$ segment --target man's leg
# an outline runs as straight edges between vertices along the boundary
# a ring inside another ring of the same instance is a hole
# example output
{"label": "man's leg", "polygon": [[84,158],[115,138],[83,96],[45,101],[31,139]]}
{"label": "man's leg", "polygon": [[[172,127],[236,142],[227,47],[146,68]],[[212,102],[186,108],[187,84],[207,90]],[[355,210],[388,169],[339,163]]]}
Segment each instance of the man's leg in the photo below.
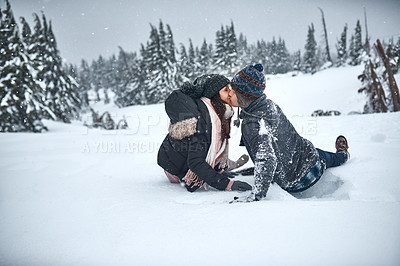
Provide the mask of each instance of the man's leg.
{"label": "man's leg", "polygon": [[343,164],[348,160],[348,156],[347,152],[341,150],[335,153],[324,151],[320,149],[317,148],[317,150],[319,154],[320,159],[324,161],[326,165],[326,168],[334,167],[339,166]]}

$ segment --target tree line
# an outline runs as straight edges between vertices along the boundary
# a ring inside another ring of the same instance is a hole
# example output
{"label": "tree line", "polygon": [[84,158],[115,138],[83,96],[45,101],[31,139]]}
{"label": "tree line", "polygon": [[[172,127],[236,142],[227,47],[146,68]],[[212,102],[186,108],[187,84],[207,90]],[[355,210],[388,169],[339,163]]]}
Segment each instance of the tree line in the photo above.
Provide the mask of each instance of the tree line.
{"label": "tree line", "polygon": [[[358,20],[353,34],[348,38],[348,26],[345,25],[342,33],[335,46],[337,56],[332,59],[327,39],[324,45],[318,45],[315,38],[314,24],[309,24],[303,56],[300,50],[290,54],[282,37],[274,38],[268,42],[262,39],[250,44],[242,32],[237,36],[233,22],[218,29],[213,43],[204,39],[200,47],[194,46],[190,38],[188,46],[175,44],[171,27],[160,20],[157,26],[150,24],[149,40],[143,44],[138,52],[127,51],[119,46],[119,53],[106,58],[101,55],[90,63],[83,58],[80,65],[63,65],[52,28],[51,21],[47,21],[46,16],[34,14],[34,25],[32,29],[22,16],[17,24],[8,0],[6,0],[5,8],[0,13],[0,132],[34,131],[39,132],[46,129],[40,119],[48,119],[69,122],[90,109],[90,100],[99,101],[103,99],[107,104],[112,100],[119,107],[160,103],[164,101],[171,91],[180,87],[183,82],[192,80],[196,77],[208,73],[218,73],[231,76],[246,64],[255,63],[263,63],[266,74],[279,74],[291,72],[295,75],[299,73],[312,73],[328,67],[362,64],[370,54],[369,39],[368,35],[362,41],[360,20]],[[398,49],[389,56],[398,70]],[[322,16],[325,29],[325,20]]]}
{"label": "tree line", "polygon": [[68,75],[65,71],[52,28],[51,22],[48,23],[43,13],[42,18],[34,13],[34,29],[32,30],[24,18],[19,18],[22,28],[21,32],[14,16],[9,1],[5,0],[5,9],[0,11],[0,132],[16,132],[25,131],[40,132],[46,129],[40,119],[49,119],[67,122],[78,117],[81,109],[79,86],[74,78]]}

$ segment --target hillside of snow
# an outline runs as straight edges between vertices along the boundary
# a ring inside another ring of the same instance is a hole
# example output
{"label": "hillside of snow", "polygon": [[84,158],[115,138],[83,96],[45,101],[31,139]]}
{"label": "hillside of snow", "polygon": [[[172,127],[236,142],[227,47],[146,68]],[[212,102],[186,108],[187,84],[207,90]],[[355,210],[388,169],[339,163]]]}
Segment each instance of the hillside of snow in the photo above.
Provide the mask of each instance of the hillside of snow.
{"label": "hillside of snow", "polygon": [[[327,70],[311,75],[281,75],[268,77],[266,95],[278,103],[299,132],[317,147],[332,151],[337,134],[344,134],[349,142],[351,158],[344,166],[329,169],[317,184],[300,198],[295,198],[276,185],[272,185],[265,200],[259,202],[228,204],[236,196],[243,196],[247,193],[211,191],[188,192],[181,185],[170,184],[156,161],[158,147],[167,133],[168,121],[163,105],[137,106],[119,109],[112,105],[96,104],[95,109],[101,112],[109,111],[115,120],[126,118],[130,129],[109,131],[85,128],[80,120],[71,124],[43,121],[50,131],[42,134],[22,133],[0,133],[0,265],[333,265],[400,265],[400,178],[398,166],[400,150],[400,113],[361,115],[347,115],[351,111],[361,112],[365,102],[364,96],[357,93],[360,84],[356,76],[362,72],[361,66]],[[246,149],[238,146],[241,131],[233,127],[230,151],[231,158],[237,159]],[[310,117],[311,112],[318,109],[340,111],[343,115],[330,117]],[[235,177],[253,183],[252,177]]]}

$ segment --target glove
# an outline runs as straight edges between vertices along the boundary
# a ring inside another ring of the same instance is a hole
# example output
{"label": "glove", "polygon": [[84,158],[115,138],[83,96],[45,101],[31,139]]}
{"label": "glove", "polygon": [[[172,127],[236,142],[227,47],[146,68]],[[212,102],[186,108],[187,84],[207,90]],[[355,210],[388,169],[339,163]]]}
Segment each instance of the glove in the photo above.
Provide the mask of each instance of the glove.
{"label": "glove", "polygon": [[240,175],[238,173],[230,171],[224,171],[224,174],[229,178],[235,178],[235,176]]}
{"label": "glove", "polygon": [[217,162],[219,163],[215,165],[214,168],[215,171],[219,172],[223,170],[220,166],[220,162]]}
{"label": "glove", "polygon": [[234,181],[231,188],[232,191],[243,191],[252,190],[252,186],[245,182],[241,181]]}

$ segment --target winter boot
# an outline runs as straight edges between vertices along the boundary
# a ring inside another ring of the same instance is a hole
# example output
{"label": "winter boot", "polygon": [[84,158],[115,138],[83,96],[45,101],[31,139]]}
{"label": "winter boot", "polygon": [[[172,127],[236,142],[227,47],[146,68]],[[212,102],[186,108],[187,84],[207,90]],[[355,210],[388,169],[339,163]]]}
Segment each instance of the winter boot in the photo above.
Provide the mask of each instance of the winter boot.
{"label": "winter boot", "polygon": [[344,136],[341,135],[337,137],[335,144],[336,148],[336,152],[343,151],[347,153],[348,157],[349,160],[350,156],[350,153],[348,151],[349,148],[347,140]]}

